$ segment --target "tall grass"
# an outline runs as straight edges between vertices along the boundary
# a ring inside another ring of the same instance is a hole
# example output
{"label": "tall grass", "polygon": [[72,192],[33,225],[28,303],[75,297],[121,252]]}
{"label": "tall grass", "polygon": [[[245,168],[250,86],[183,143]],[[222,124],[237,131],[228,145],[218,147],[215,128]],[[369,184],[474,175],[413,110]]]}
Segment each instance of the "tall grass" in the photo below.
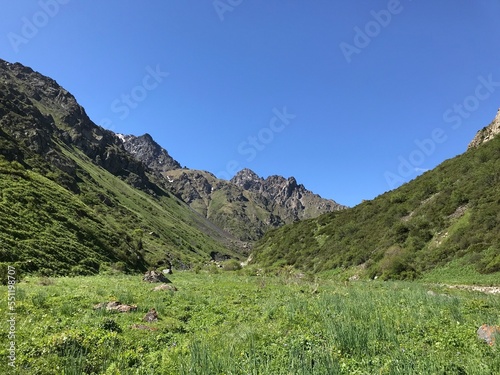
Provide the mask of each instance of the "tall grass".
{"label": "tall grass", "polygon": [[[254,277],[225,272],[220,274],[177,272],[171,277],[179,292],[151,292],[151,285],[141,281],[141,276],[100,276],[56,279],[52,285],[39,285],[28,277],[29,289],[20,284],[26,295],[20,303],[23,308],[18,329],[18,362],[25,374],[49,375],[59,366],[59,373],[73,374],[253,374],[500,374],[500,358],[497,347],[490,347],[476,338],[476,329],[482,324],[499,324],[500,297],[413,283],[393,282],[353,282],[348,284],[325,281],[310,282],[290,277]],[[91,309],[95,303],[116,299],[139,306],[137,311],[125,314]],[[141,324],[145,311],[154,306],[160,314],[159,322],[146,324],[151,330],[133,329],[132,325]]]}

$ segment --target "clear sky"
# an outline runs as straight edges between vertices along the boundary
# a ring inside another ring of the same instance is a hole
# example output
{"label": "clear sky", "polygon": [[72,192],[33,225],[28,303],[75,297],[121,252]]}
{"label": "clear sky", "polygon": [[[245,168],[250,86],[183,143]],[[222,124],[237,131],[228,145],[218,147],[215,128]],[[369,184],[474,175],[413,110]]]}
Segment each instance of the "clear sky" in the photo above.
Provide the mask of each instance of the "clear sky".
{"label": "clear sky", "polygon": [[76,96],[93,121],[119,133],[140,135],[148,132],[178,161],[189,168],[208,170],[221,177],[231,177],[236,170],[247,167],[264,177],[274,174],[294,176],[309,189],[323,196],[351,206],[374,197],[463,152],[476,131],[490,123],[500,105],[500,29],[498,25],[500,1],[414,0],[367,1],[363,0],[153,0],[143,1],[11,0],[3,2],[0,17],[0,57],[11,62],[20,62],[52,78]]}

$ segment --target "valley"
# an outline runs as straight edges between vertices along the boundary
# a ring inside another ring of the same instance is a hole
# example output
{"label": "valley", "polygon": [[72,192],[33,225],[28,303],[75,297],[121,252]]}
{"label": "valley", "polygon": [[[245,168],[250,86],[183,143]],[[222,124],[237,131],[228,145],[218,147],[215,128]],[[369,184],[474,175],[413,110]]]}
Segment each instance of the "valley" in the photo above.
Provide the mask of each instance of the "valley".
{"label": "valley", "polygon": [[[11,361],[19,374],[97,374],[102,375],[149,374],[498,374],[500,367],[496,337],[500,300],[497,292],[500,281],[500,114],[477,134],[466,151],[400,187],[351,208],[313,193],[293,177],[271,175],[264,178],[246,167],[227,180],[217,178],[212,172],[185,168],[147,133],[141,136],[118,134],[95,125],[73,96],[53,80],[22,65],[0,61],[0,273],[2,294],[12,303],[0,305],[0,316],[9,316],[10,334],[2,333],[9,343],[0,353]],[[145,271],[164,270],[166,279],[157,291],[154,284],[142,280]],[[482,335],[493,332],[486,343]]]}

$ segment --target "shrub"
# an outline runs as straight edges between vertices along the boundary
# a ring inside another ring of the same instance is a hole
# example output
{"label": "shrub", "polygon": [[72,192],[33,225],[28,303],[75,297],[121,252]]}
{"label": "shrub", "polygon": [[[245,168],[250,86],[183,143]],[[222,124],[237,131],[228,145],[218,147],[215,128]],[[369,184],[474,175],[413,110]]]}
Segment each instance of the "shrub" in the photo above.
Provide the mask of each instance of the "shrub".
{"label": "shrub", "polygon": [[99,328],[101,328],[101,329],[113,332],[121,333],[122,331],[121,327],[119,325],[115,320],[111,319],[106,319],[101,323],[99,324]]}
{"label": "shrub", "polygon": [[230,260],[225,261],[222,266],[223,270],[226,271],[236,271],[241,269],[242,267],[239,261],[238,261],[234,259],[230,259]]}

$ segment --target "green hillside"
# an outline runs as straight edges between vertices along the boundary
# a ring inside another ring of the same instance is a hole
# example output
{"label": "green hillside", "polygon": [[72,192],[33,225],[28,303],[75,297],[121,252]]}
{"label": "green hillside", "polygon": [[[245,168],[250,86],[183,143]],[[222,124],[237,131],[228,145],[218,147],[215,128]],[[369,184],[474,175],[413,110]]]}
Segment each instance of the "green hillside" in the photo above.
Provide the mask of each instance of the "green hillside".
{"label": "green hillside", "polygon": [[185,267],[210,260],[213,252],[237,257],[235,241],[180,200],[157,185],[141,163],[131,157],[123,148],[118,138],[111,132],[97,126],[90,120],[74,98],[54,81],[18,64],[9,64],[0,60],[0,219],[0,263],[17,265],[20,270],[53,275],[78,274],[90,274],[109,267],[120,269],[139,270],[172,262],[178,267]]}
{"label": "green hillside", "polygon": [[433,170],[398,188],[348,210],[326,214],[316,219],[311,219],[268,232],[257,244],[253,256],[253,262],[267,266],[292,265],[306,270],[319,271],[356,266],[369,277],[381,276],[385,278],[414,278],[429,270],[453,262],[460,266],[471,265],[480,273],[492,273],[500,271],[500,137],[445,162]]}

